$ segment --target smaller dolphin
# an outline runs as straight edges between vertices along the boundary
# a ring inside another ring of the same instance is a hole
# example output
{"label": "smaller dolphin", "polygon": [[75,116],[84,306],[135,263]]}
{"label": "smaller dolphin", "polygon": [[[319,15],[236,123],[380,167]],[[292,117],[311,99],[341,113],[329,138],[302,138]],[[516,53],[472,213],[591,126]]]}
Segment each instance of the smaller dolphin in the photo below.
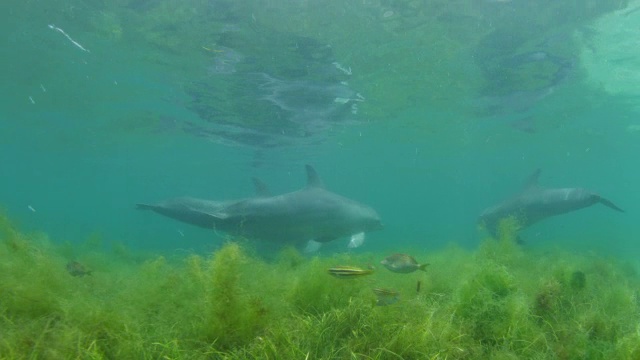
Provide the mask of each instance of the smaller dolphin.
{"label": "smaller dolphin", "polygon": [[583,188],[543,188],[538,185],[538,179],[542,170],[537,169],[528,179],[523,190],[515,196],[497,205],[485,209],[479,217],[479,223],[483,225],[492,236],[496,237],[499,223],[502,219],[513,217],[517,222],[520,230],[547,218],[581,209],[599,203],[619,212],[625,212],[609,200]]}

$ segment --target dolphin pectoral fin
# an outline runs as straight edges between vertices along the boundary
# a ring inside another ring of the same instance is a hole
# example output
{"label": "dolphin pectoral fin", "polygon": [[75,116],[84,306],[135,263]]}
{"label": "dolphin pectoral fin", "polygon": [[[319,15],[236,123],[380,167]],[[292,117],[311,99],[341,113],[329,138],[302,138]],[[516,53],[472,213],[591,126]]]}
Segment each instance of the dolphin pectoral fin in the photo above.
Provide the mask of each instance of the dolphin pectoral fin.
{"label": "dolphin pectoral fin", "polygon": [[625,213],[625,211],[614,204],[614,203],[607,199],[600,197],[598,197],[598,201],[604,205],[614,210]]}
{"label": "dolphin pectoral fin", "polygon": [[313,240],[309,240],[304,250],[303,249],[304,253],[314,253],[318,251],[321,248],[322,244],[322,243]]}
{"label": "dolphin pectoral fin", "polygon": [[352,235],[350,241],[348,245],[348,248],[355,248],[359,247],[364,244],[365,240],[365,232],[361,232],[356,234]]}

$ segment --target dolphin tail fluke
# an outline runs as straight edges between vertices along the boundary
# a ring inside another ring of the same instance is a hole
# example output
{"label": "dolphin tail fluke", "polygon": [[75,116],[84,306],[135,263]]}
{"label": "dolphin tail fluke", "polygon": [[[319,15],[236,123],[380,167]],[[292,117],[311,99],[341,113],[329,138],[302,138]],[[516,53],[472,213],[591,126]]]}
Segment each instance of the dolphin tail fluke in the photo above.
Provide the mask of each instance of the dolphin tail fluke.
{"label": "dolphin tail fluke", "polygon": [[625,212],[625,211],[614,204],[614,203],[607,199],[600,197],[598,199],[600,203],[614,210],[621,212]]}
{"label": "dolphin tail fluke", "polygon": [[428,263],[424,263],[426,264],[420,264],[419,266],[419,270],[426,271],[426,269],[430,264]]}
{"label": "dolphin tail fluke", "polygon": [[138,203],[136,205],[136,209],[143,210],[152,210],[156,207],[154,205]]}

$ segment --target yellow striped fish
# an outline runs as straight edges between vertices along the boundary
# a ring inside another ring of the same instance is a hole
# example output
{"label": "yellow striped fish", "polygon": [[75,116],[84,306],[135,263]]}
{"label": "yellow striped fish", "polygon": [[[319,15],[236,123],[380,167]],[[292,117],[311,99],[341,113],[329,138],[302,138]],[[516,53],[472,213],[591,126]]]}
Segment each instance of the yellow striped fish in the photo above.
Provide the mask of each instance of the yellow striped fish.
{"label": "yellow striped fish", "polygon": [[374,269],[362,269],[357,267],[349,266],[337,266],[327,269],[328,273],[333,276],[339,278],[355,278],[363,276],[372,274]]}

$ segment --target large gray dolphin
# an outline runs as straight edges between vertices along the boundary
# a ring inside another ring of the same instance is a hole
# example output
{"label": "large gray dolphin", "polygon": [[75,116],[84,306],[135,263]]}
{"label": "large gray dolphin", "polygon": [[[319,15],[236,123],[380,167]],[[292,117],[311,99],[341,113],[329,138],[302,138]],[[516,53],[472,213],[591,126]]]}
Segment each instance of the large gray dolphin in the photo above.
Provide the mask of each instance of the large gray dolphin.
{"label": "large gray dolphin", "polygon": [[495,237],[497,233],[500,220],[510,217],[515,219],[520,229],[525,228],[537,222],[553,216],[559,215],[581,209],[599,203],[619,212],[625,212],[611,201],[583,188],[543,188],[538,185],[538,179],[541,172],[538,168],[528,179],[523,190],[518,194],[497,205],[485,209],[479,217],[479,223],[485,226],[488,232]]}
{"label": "large gray dolphin", "polygon": [[263,183],[254,178],[254,182],[258,195],[255,197],[237,200],[217,201],[185,197],[170,199],[154,204],[137,204],[137,208],[153,210],[158,213],[180,221],[205,228],[217,230],[233,235],[285,244],[296,244],[312,240],[319,243],[331,241],[346,236],[352,236],[351,246],[357,246],[362,242],[364,233],[382,228],[380,218],[376,211],[368,206],[326,190],[319,176],[310,165],[306,165],[307,177],[307,186],[302,189],[281,195],[271,196]]}

